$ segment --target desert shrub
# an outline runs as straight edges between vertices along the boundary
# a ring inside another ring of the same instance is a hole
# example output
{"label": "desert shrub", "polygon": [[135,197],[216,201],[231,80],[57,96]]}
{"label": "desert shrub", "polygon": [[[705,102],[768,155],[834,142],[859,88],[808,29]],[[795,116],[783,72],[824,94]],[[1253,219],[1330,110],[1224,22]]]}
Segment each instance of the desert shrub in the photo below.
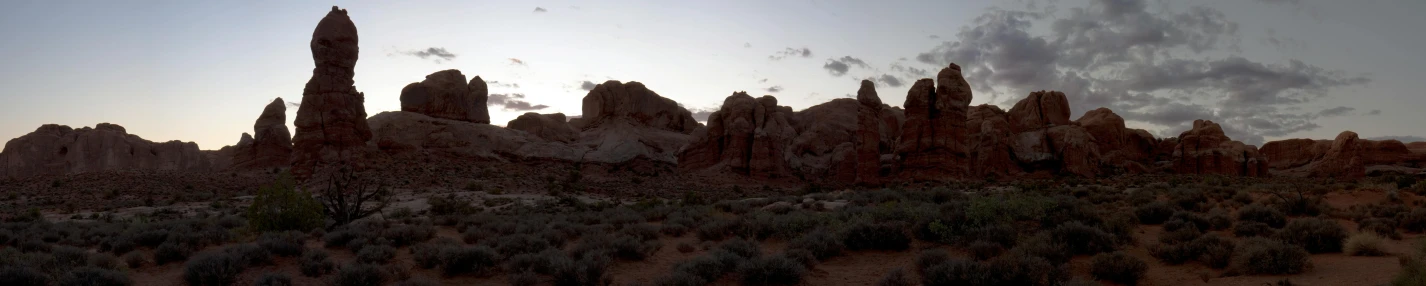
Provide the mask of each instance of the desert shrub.
{"label": "desert shrub", "polygon": [[497,256],[496,252],[491,248],[483,246],[476,246],[474,247],[457,247],[447,248],[441,256],[441,269],[443,273],[448,276],[453,276],[463,274],[476,274],[483,273],[490,270],[496,266]]}
{"label": "desert shrub", "polygon": [[999,255],[1005,251],[1004,247],[997,243],[994,243],[981,240],[976,241],[967,246],[967,251],[977,260],[983,261],[990,259]]}
{"label": "desert shrub", "polygon": [[467,198],[457,196],[453,194],[449,194],[445,196],[433,196],[428,199],[430,206],[429,212],[433,215],[441,216],[450,215],[468,215],[478,213],[479,209],[472,205],[472,201]]}
{"label": "desert shrub", "polygon": [[1160,224],[1166,221],[1174,212],[1173,206],[1166,202],[1156,201],[1135,208],[1134,213],[1140,223],[1152,225]]}
{"label": "desert shrub", "polygon": [[334,231],[328,232],[321,237],[324,243],[324,247],[330,248],[347,246],[346,245],[351,241],[359,237],[358,235],[348,230],[338,230]]}
{"label": "desert shrub", "polygon": [[1360,233],[1350,236],[1346,241],[1343,252],[1348,255],[1355,256],[1383,256],[1388,254],[1383,248],[1383,238],[1375,234],[1369,233]]}
{"label": "desert shrub", "polygon": [[[1426,241],[1418,241],[1418,248],[1417,252],[1408,256],[1399,258],[1402,263],[1402,270],[1393,279],[1390,285],[1397,286],[1421,286],[1426,285]],[[1422,185],[1426,185],[1426,181],[1415,185],[1420,188]]]}
{"label": "desert shrub", "polygon": [[804,265],[786,257],[778,256],[773,256],[769,257],[753,259],[748,261],[741,265],[737,271],[744,285],[795,285],[801,282],[806,272]]}
{"label": "desert shrub", "polygon": [[133,281],[124,273],[119,271],[94,267],[81,267],[70,271],[59,280],[59,286],[125,286],[132,285]]}
{"label": "desert shrub", "polygon": [[261,188],[256,195],[252,204],[247,210],[248,224],[256,231],[284,231],[293,230],[304,231],[324,226],[325,218],[322,205],[305,191],[299,190],[295,187],[290,176],[283,174],[271,185]]}
{"label": "desert shrub", "polygon": [[906,273],[905,268],[897,268],[887,273],[877,282],[877,286],[915,286],[916,284]]}
{"label": "desert shrub", "polygon": [[1240,222],[1259,222],[1274,228],[1281,228],[1286,224],[1287,218],[1281,211],[1261,205],[1253,204],[1244,207],[1238,211],[1237,217]]}
{"label": "desert shrub", "polygon": [[332,278],[331,284],[335,286],[380,286],[386,279],[382,270],[377,266],[357,263],[359,264],[347,264],[341,267]]}
{"label": "desert shrub", "polygon": [[1396,239],[1401,239],[1401,233],[1397,231],[1397,227],[1398,223],[1395,220],[1386,218],[1369,218],[1361,220],[1358,224],[1358,232],[1365,233],[1372,233],[1385,238]]}
{"label": "desert shrub", "polygon": [[988,285],[1052,285],[1064,272],[1045,258],[1012,253],[992,259],[984,263],[985,278]]}
{"label": "desert shrub", "polygon": [[1308,258],[1309,254],[1301,247],[1284,243],[1279,241],[1261,238],[1249,238],[1238,245],[1230,267],[1234,272],[1253,275],[1258,274],[1274,275],[1283,274],[1294,274],[1303,272],[1309,265]]}
{"label": "desert shrub", "polygon": [[656,286],[701,286],[709,284],[708,281],[692,273],[684,272],[673,272],[665,276],[661,277],[652,284]]}
{"label": "desert shrub", "polygon": [[242,270],[242,267],[237,259],[227,254],[218,252],[206,252],[198,254],[193,260],[186,262],[183,276],[188,285],[197,286],[222,286],[231,285]]}
{"label": "desert shrub", "polygon": [[910,238],[901,228],[893,223],[870,224],[866,223],[850,226],[843,234],[843,243],[847,249],[854,250],[892,250],[899,251],[909,249]]}
{"label": "desert shrub", "polygon": [[611,262],[611,258],[604,255],[587,255],[572,264],[566,263],[552,265],[551,275],[554,279],[553,284],[557,286],[598,285],[607,285],[612,284],[612,278],[608,276],[607,270],[608,266]]}
{"label": "desert shrub", "polygon": [[689,253],[691,252],[696,251],[696,247],[691,244],[687,242],[680,242],[676,247],[679,252],[682,253]]}
{"label": "desert shrub", "polygon": [[118,270],[121,269],[121,262],[118,258],[111,254],[103,253],[97,253],[89,256],[88,265],[104,269]]}
{"label": "desert shrub", "polygon": [[362,263],[369,264],[376,264],[378,265],[387,263],[395,257],[395,248],[388,245],[368,245],[364,247],[356,253],[357,260]]}
{"label": "desert shrub", "polygon": [[501,255],[510,256],[526,253],[537,253],[550,248],[551,246],[547,241],[538,238],[532,235],[524,234],[516,234],[514,235],[504,236],[497,239],[495,248]]}
{"label": "desert shrub", "polygon": [[717,241],[731,236],[735,228],[739,227],[739,221],[732,219],[714,219],[703,224],[696,228],[695,233],[700,240],[707,241]]}
{"label": "desert shrub", "polygon": [[1189,261],[1198,260],[1213,268],[1222,268],[1228,265],[1236,246],[1232,240],[1215,234],[1208,234],[1196,238],[1190,241],[1174,244],[1161,244],[1150,247],[1150,254],[1167,264],[1174,265],[1181,264]]}
{"label": "desert shrub", "polygon": [[304,251],[299,260],[299,269],[304,276],[313,277],[318,277],[324,275],[333,271],[335,264],[331,261],[330,256],[326,251],[318,249]]}
{"label": "desert shrub", "polygon": [[457,247],[454,243],[436,243],[422,243],[414,245],[409,248],[413,261],[419,267],[426,269],[434,268],[440,265],[442,257],[441,256],[446,248]]}
{"label": "desert shrub", "polygon": [[1050,231],[1050,236],[1055,240],[1065,242],[1069,251],[1075,254],[1082,254],[1089,255],[1109,251],[1113,251],[1116,245],[1116,240],[1114,236],[1100,229],[1088,226],[1078,222],[1069,222],[1056,227]]}
{"label": "desert shrub", "polygon": [[1276,232],[1276,230],[1264,223],[1253,221],[1249,221],[1245,222],[1240,222],[1233,227],[1233,234],[1238,237],[1272,237]]}
{"label": "desert shrub", "polygon": [[291,277],[283,273],[278,272],[276,273],[266,273],[259,277],[254,283],[254,285],[259,286],[289,286],[293,285]]}
{"label": "desert shrub", "polygon": [[1216,208],[1210,212],[1206,217],[1206,218],[1210,225],[1210,229],[1215,230],[1223,230],[1231,228],[1233,225],[1233,220],[1229,218],[1226,212],[1221,209]]}
{"label": "desert shrub", "polygon": [[1126,254],[1122,252],[1113,252],[1111,253],[1102,253],[1094,256],[1091,260],[1090,272],[1093,277],[1097,279],[1110,281],[1121,284],[1128,285],[1136,285],[1145,276],[1148,266],[1145,262],[1138,258]]}
{"label": "desert shrub", "polygon": [[1171,231],[1186,225],[1192,225],[1200,230],[1208,230],[1212,228],[1211,222],[1205,217],[1192,212],[1180,211],[1173,214],[1164,225],[1164,229],[1167,231]]}
{"label": "desert shrub", "polygon": [[49,279],[44,273],[30,267],[6,266],[0,268],[0,285],[35,286],[47,286]]}
{"label": "desert shrub", "polygon": [[1334,221],[1315,218],[1302,218],[1292,220],[1280,231],[1276,234],[1275,238],[1289,244],[1301,246],[1309,252],[1314,253],[1341,252],[1343,241],[1346,237],[1346,230]]}
{"label": "desert shrub", "polygon": [[918,273],[925,274],[928,269],[934,266],[942,264],[952,259],[952,256],[944,249],[936,248],[922,251],[917,257],[916,264]]}
{"label": "desert shrub", "polygon": [[[1192,224],[1183,224],[1185,225],[1171,231],[1165,228],[1165,232],[1160,235],[1159,242],[1163,244],[1174,244],[1191,241],[1201,236],[1203,232],[1198,229],[1197,227]],[[1167,222],[1166,226],[1172,224]]]}
{"label": "desert shrub", "polygon": [[792,240],[787,247],[790,249],[804,249],[812,253],[818,260],[823,260],[840,255],[845,247],[842,241],[835,236],[832,232],[825,229],[818,229],[802,235]]}
{"label": "desert shrub", "polygon": [[1399,215],[1400,228],[1410,232],[1421,232],[1426,231],[1426,208],[1418,207],[1408,213]]}
{"label": "desert shrub", "polygon": [[[518,272],[513,272],[509,274],[507,279],[508,285],[515,286],[532,286],[537,285],[539,281],[538,277],[535,272],[525,271]],[[429,285],[437,285],[433,283]]]}
{"label": "desert shrub", "polygon": [[[720,249],[710,252],[710,253],[677,263],[673,268],[673,275],[664,282],[682,282],[703,281],[700,285],[708,283],[707,281],[715,281],[720,277],[727,273],[734,271],[746,258]],[[697,278],[697,280],[689,279],[690,278]]]}
{"label": "desert shrub", "polygon": [[305,248],[303,244],[307,235],[299,231],[288,231],[286,232],[273,232],[263,233],[257,240],[257,244],[271,253],[279,256],[288,257],[292,257],[300,255]]}
{"label": "desert shrub", "polygon": [[612,239],[609,246],[614,251],[614,255],[622,259],[634,261],[642,261],[651,255],[661,247],[660,243],[656,240],[642,240],[636,237],[623,235],[620,235]]}
{"label": "desert shrub", "polygon": [[810,251],[803,249],[788,249],[781,254],[781,256],[792,260],[800,264],[809,269],[815,266],[818,262],[817,258]]}
{"label": "desert shrub", "polygon": [[937,264],[926,266],[922,271],[922,285],[987,285],[983,279],[984,273],[983,266],[979,263],[961,258],[952,258]]}
{"label": "desert shrub", "polygon": [[675,224],[665,224],[660,227],[660,232],[666,235],[673,237],[681,237],[688,232],[688,227],[683,225]]}
{"label": "desert shrub", "polygon": [[155,264],[162,265],[172,262],[183,262],[192,254],[192,250],[189,247],[175,243],[167,242],[155,249],[153,255]]}
{"label": "desert shrub", "polygon": [[239,244],[224,249],[225,253],[233,258],[243,267],[271,264],[272,260],[271,254],[265,249],[255,244]]}
{"label": "desert shrub", "polygon": [[393,246],[400,247],[410,245],[414,243],[423,242],[429,240],[434,237],[435,231],[434,227],[427,225],[399,225],[387,229],[383,231],[382,236],[392,242]]}
{"label": "desert shrub", "polygon": [[1041,257],[1056,265],[1067,263],[1074,254],[1070,251],[1070,247],[1065,243],[1054,239],[1046,232],[1041,232],[1018,244],[1008,252],[1015,254],[1029,256]]}
{"label": "desert shrub", "polygon": [[148,263],[148,259],[142,253],[138,252],[130,252],[123,255],[122,259],[125,263],[130,269],[137,269],[143,266]]}

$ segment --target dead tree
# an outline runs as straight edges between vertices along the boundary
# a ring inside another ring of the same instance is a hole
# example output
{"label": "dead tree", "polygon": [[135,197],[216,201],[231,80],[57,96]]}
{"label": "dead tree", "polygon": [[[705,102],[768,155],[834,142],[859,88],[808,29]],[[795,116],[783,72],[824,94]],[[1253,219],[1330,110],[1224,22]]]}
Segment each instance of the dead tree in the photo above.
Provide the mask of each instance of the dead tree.
{"label": "dead tree", "polygon": [[331,227],[341,226],[356,220],[378,213],[389,204],[389,191],[385,183],[367,177],[347,167],[340,167],[329,172],[326,187],[319,191],[319,200],[322,204],[325,212],[335,223]]}

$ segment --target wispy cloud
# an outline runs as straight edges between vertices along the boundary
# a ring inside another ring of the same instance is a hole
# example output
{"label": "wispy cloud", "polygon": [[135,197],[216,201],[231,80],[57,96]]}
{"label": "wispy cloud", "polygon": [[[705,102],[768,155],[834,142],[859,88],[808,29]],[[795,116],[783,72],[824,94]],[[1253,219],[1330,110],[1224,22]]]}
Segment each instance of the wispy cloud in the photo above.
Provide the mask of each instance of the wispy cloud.
{"label": "wispy cloud", "polygon": [[812,52],[806,47],[799,49],[788,47],[783,50],[776,53],[767,57],[771,60],[780,60],[789,57],[796,57],[809,58],[812,56]]}
{"label": "wispy cloud", "polygon": [[422,50],[400,51],[399,54],[413,56],[423,59],[431,59],[438,63],[455,59],[458,56],[442,47],[430,47]]}
{"label": "wispy cloud", "polygon": [[540,7],[535,7],[533,12],[536,13],[543,13],[548,11],[544,8]]}
{"label": "wispy cloud", "polygon": [[509,59],[511,65],[514,65],[525,66],[526,64],[523,60],[516,58],[508,58],[508,61]]}
{"label": "wispy cloud", "polygon": [[768,92],[772,93],[776,93],[781,91],[784,89],[780,86],[773,86],[765,89]]}
{"label": "wispy cloud", "polygon": [[498,105],[504,107],[501,109],[508,111],[528,111],[544,109],[550,107],[542,104],[533,104],[525,100],[525,95],[520,93],[512,93],[510,94],[490,94],[487,101],[487,106],[493,106]]}
{"label": "wispy cloud", "polygon": [[849,56],[845,56],[839,59],[828,59],[828,62],[822,67],[834,76],[840,76],[844,75],[854,66],[864,68],[868,68],[869,66],[866,62],[860,59]]}

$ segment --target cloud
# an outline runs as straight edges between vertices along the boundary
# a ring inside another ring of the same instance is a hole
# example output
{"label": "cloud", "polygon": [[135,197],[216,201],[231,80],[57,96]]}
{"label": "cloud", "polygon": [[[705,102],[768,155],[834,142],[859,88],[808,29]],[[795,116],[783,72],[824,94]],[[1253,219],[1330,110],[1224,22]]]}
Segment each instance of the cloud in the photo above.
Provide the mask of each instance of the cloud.
{"label": "cloud", "polygon": [[776,93],[781,91],[784,89],[780,86],[773,86],[765,89],[768,92],[772,93]]}
{"label": "cloud", "polygon": [[758,83],[765,83],[769,80],[766,78],[764,78],[760,80],[759,79]]}
{"label": "cloud", "polygon": [[862,60],[848,56],[845,56],[839,59],[828,59],[828,62],[822,67],[835,76],[841,76],[847,73],[853,65],[854,66],[865,68],[869,68],[868,64]]}
{"label": "cloud", "polygon": [[544,8],[540,7],[535,7],[533,11],[535,13],[541,13],[546,12],[548,11]]}
{"label": "cloud", "polygon": [[508,58],[508,61],[509,59],[511,65],[514,65],[525,66],[526,64],[523,60],[516,58]]}
{"label": "cloud", "polygon": [[485,82],[489,85],[490,85],[498,87],[511,88],[520,88],[520,85],[517,83],[507,82],[503,82],[492,80],[490,80]]}
{"label": "cloud", "polygon": [[[957,62],[979,98],[991,98],[993,104],[1009,105],[1034,90],[1062,90],[1069,98],[1073,117],[1095,108],[1108,107],[1128,120],[1159,125],[1158,134],[1173,134],[1189,128],[1193,119],[1209,119],[1221,124],[1230,137],[1253,144],[1265,136],[1273,137],[1319,128],[1314,120],[1343,111],[1320,112],[1302,111],[1301,107],[1332,96],[1334,90],[1370,83],[1366,76],[1326,69],[1292,58],[1270,64],[1236,56],[1241,40],[1237,24],[1217,9],[1199,6],[1171,10],[1150,6],[1161,2],[1141,0],[1093,0],[1091,5],[1048,12],[993,9],[974,19],[971,25],[961,28],[955,36],[914,57],[918,62],[940,66]],[[893,66],[892,71],[907,75]]]}
{"label": "cloud", "polygon": [[1301,0],[1255,0],[1258,2],[1266,4],[1275,5],[1282,5],[1299,6],[1302,4]]}
{"label": "cloud", "polygon": [[771,60],[780,60],[789,57],[798,57],[809,58],[812,56],[812,52],[806,47],[799,49],[789,47],[784,50],[776,53],[767,57]]}
{"label": "cloud", "polygon": [[583,90],[588,91],[594,89],[597,85],[597,84],[587,80],[581,82],[580,87]]}
{"label": "cloud", "polygon": [[1403,143],[1420,142],[1426,141],[1426,137],[1416,136],[1386,136],[1370,137],[1365,139],[1372,140],[1379,140],[1377,141],[1386,140],[1397,140],[1403,142]]}
{"label": "cloud", "polygon": [[550,107],[542,104],[536,105],[524,100],[525,95],[520,93],[512,93],[510,94],[490,94],[487,101],[487,106],[503,106],[502,110],[511,111],[528,111],[544,109]]}
{"label": "cloud", "polygon": [[1355,110],[1355,108],[1348,107],[1342,106],[1332,108],[1323,110],[1319,112],[1319,116],[1325,117],[1329,117],[1346,115]]}
{"label": "cloud", "polygon": [[750,48],[753,46],[749,43],[745,42],[744,47],[745,48]]}
{"label": "cloud", "polygon": [[437,62],[448,61],[452,60],[458,56],[442,47],[431,47],[422,50],[404,51],[398,53],[413,56],[423,59],[432,59]]}
{"label": "cloud", "polygon": [[291,108],[299,108],[301,104],[302,103],[298,102],[288,101],[284,100],[286,107]]}
{"label": "cloud", "polygon": [[1377,109],[1369,112],[1368,115],[1378,115],[1382,114],[1382,111],[1378,109]]}
{"label": "cloud", "polygon": [[879,81],[886,84],[887,86],[894,87],[900,87],[903,85],[903,81],[891,75],[887,74],[883,74],[883,75],[876,79]]}
{"label": "cloud", "polygon": [[693,118],[697,121],[701,122],[705,122],[708,120],[712,113],[717,110],[713,108],[695,108],[693,109],[688,109],[691,113]]}

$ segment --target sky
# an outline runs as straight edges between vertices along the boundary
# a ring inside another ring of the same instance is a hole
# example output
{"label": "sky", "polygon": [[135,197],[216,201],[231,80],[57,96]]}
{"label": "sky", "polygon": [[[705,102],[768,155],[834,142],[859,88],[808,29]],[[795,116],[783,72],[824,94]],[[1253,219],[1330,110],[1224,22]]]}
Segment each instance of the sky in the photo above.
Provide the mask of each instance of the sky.
{"label": "sky", "polygon": [[357,90],[364,92],[367,115],[398,110],[400,89],[436,71],[459,68],[468,78],[479,75],[490,84],[491,121],[499,126],[525,112],[578,114],[587,89],[606,80],[637,81],[704,117],[735,91],[778,97],[779,103],[799,110],[837,98],[853,96],[861,79],[873,79],[884,102],[899,106],[915,79],[931,78],[951,61],[962,66],[975,92],[972,105],[993,104],[1007,110],[1031,91],[1060,90],[1070,98],[1072,119],[1103,106],[1125,117],[1130,127],[1146,129],[1159,137],[1172,137],[1189,128],[1194,118],[1220,122],[1230,137],[1252,144],[1287,138],[1331,139],[1346,129],[1365,137],[1426,141],[1426,44],[1424,0],[1206,0],[832,1],[828,0],[620,1],[0,1],[0,138],[17,138],[51,122],[78,128],[108,121],[146,139],[194,141],[207,151],[234,144],[275,97],[289,102],[289,127],[313,67],[309,43],[315,24],[335,5],[347,9],[359,32],[361,54],[355,70]]}

